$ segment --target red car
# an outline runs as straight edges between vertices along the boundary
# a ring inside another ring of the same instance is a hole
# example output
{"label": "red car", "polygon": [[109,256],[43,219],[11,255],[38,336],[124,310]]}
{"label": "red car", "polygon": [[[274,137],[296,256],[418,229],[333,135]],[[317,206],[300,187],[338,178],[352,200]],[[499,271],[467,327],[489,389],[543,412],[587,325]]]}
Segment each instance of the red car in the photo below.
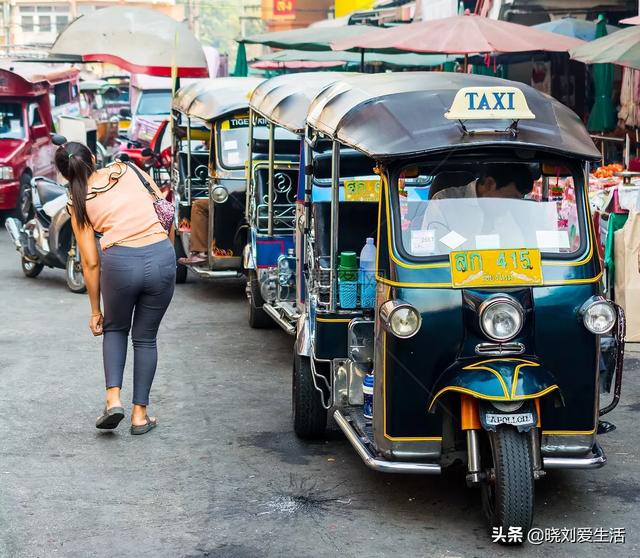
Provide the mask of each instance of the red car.
{"label": "red car", "polygon": [[78,83],[79,70],[73,68],[53,70],[49,67],[28,63],[5,62],[0,67],[0,211],[14,211],[23,219],[27,218],[29,182],[33,176],[44,176],[55,180],[56,175],[53,159],[55,147],[52,143],[50,134],[54,131],[56,114],[79,114]]}

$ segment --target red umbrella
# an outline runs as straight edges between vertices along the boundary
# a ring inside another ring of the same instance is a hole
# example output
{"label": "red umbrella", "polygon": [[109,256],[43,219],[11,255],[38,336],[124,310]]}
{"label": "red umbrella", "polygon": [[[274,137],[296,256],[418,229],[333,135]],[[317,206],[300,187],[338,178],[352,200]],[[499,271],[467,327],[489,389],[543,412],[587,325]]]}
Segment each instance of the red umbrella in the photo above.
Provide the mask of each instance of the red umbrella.
{"label": "red umbrella", "polygon": [[555,52],[565,52],[582,44],[582,40],[548,32],[526,26],[469,14],[408,24],[385,29],[378,29],[352,38],[340,40],[330,44],[334,50],[346,50],[363,49],[367,51],[394,53],[401,51],[468,55],[473,54],[489,54],[542,51]]}

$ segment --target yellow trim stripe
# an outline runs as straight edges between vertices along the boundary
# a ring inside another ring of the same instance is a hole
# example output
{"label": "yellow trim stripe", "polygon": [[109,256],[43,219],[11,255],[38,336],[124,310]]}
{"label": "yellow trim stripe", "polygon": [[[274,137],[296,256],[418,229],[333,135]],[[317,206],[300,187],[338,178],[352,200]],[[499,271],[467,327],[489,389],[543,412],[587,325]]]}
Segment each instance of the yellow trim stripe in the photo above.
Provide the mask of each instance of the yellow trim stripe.
{"label": "yellow trim stripe", "polygon": [[543,430],[542,433],[544,435],[593,435],[596,431],[596,426],[592,430],[588,431],[582,431],[560,430]]}
{"label": "yellow trim stripe", "polygon": [[511,398],[507,396],[488,396],[463,387],[453,386],[448,386],[440,390],[433,399],[428,409],[430,412],[438,397],[446,392],[451,391],[463,393],[473,396],[479,399],[494,401],[515,401],[535,399],[543,396],[554,390],[559,389],[558,385],[555,384],[537,393],[524,396],[519,396],[515,398]]}
{"label": "yellow trim stripe", "polygon": [[327,323],[348,323],[353,319],[351,318],[324,318],[316,317],[316,321],[318,322]]}
{"label": "yellow trim stripe", "polygon": [[386,409],[387,411],[386,396],[386,331],[383,334],[383,425],[384,437],[389,440],[395,442],[409,442],[432,441],[442,441],[442,437],[393,437],[387,434]]}

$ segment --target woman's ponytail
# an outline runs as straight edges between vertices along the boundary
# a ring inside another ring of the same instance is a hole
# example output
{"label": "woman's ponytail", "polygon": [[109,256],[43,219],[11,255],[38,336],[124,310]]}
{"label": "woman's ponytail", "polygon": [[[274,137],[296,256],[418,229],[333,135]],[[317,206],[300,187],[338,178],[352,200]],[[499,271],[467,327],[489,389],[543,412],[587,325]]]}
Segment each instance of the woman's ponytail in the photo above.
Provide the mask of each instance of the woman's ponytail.
{"label": "woman's ponytail", "polygon": [[77,222],[82,225],[90,227],[91,224],[86,211],[86,202],[88,183],[89,178],[95,171],[95,165],[92,153],[87,146],[77,142],[68,142],[57,149],[55,155],[55,164],[58,170],[66,180],[68,180],[71,192],[71,200]]}

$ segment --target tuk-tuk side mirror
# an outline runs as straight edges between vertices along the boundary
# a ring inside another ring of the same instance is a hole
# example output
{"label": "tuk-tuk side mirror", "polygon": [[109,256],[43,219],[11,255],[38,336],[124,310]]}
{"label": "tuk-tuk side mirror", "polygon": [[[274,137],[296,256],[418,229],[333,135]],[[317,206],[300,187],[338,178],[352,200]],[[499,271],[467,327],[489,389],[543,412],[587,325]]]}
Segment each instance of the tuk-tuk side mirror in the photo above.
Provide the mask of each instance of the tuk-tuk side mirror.
{"label": "tuk-tuk side mirror", "polygon": [[119,114],[122,118],[130,118],[132,117],[132,113],[130,108],[127,108],[125,107],[120,109]]}
{"label": "tuk-tuk side mirror", "polygon": [[141,151],[141,155],[144,157],[150,157],[154,156],[154,152],[151,148],[147,147]]}
{"label": "tuk-tuk side mirror", "polygon": [[49,131],[46,126],[47,125],[42,124],[38,124],[31,127],[31,135],[33,139],[38,139],[45,138],[49,136]]}
{"label": "tuk-tuk side mirror", "polygon": [[53,133],[52,135],[51,133],[52,143],[57,146],[61,146],[67,143],[67,138],[61,134]]}

